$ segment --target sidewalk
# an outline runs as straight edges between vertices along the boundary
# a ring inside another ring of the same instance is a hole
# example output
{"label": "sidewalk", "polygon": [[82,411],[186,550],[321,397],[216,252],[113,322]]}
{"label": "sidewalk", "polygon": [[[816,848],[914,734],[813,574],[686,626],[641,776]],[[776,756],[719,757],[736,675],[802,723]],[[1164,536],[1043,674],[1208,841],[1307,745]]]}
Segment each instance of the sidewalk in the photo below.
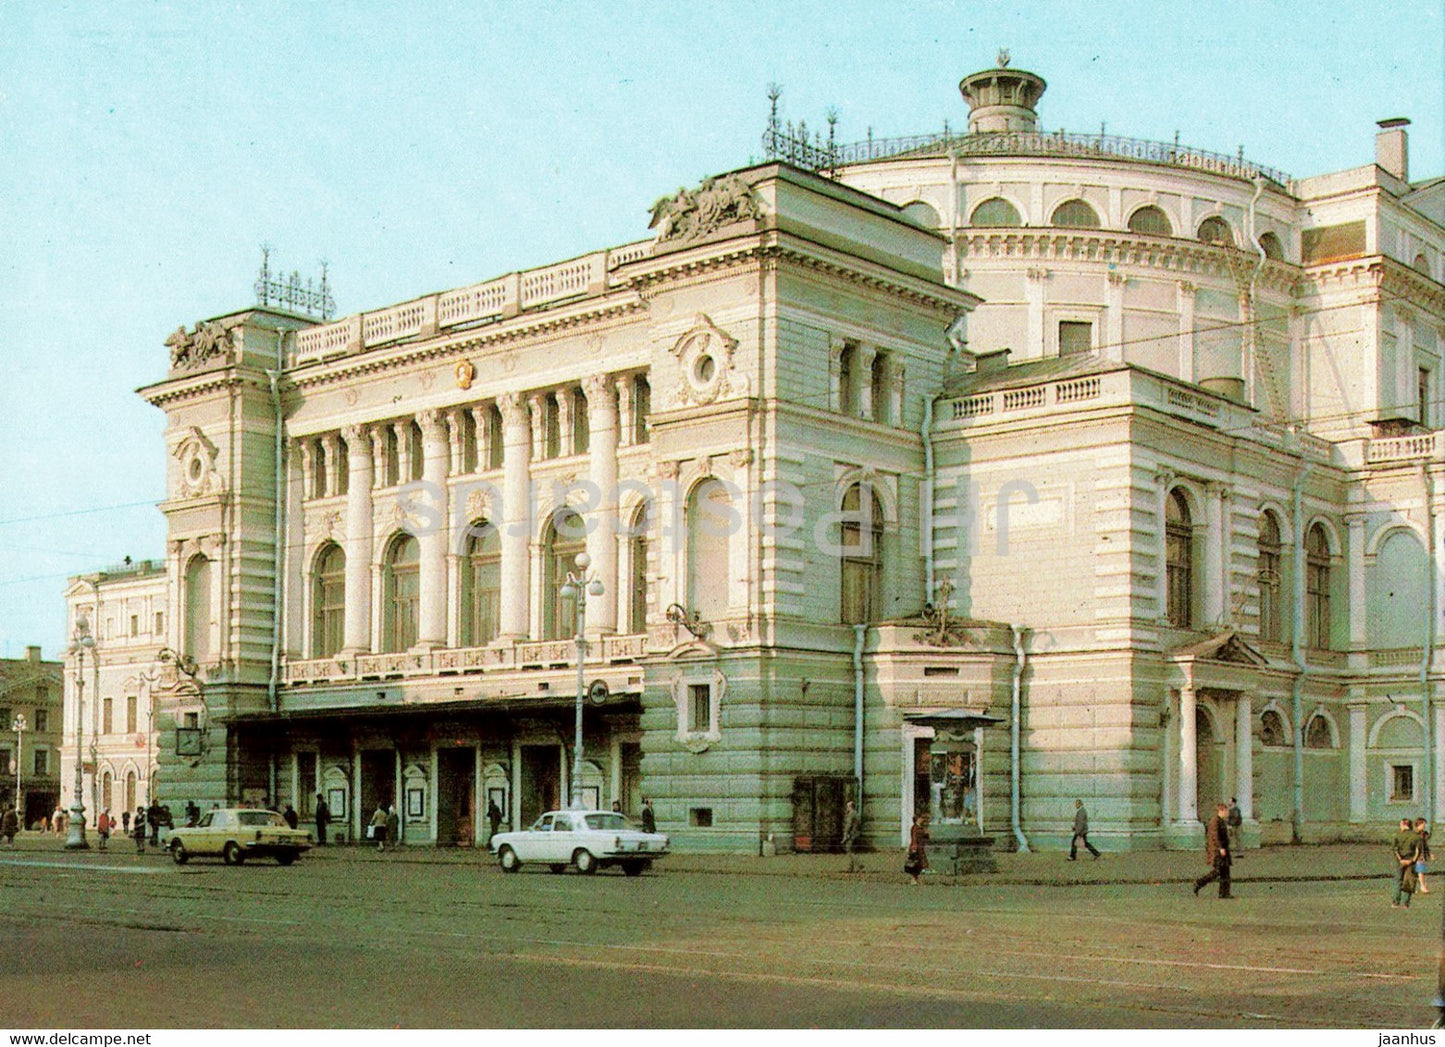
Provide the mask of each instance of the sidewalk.
{"label": "sidewalk", "polygon": [[[954,876],[928,875],[928,881],[942,884],[1066,886],[1114,884],[1189,883],[1207,870],[1201,852],[1155,851],[1105,853],[1096,861],[1085,854],[1072,863],[1062,851],[1022,854],[999,852],[997,873]],[[1387,880],[1394,875],[1387,843],[1376,845],[1346,844],[1270,847],[1243,852],[1233,866],[1235,883],[1304,881]],[[850,879],[903,879],[901,849],[859,855],[862,877],[848,877],[846,856],[839,854],[792,854],[765,858],[753,855],[672,853],[658,865],[670,872],[706,875],[771,875]],[[302,861],[472,865],[495,868],[495,858],[484,849],[404,847],[382,853],[367,844],[313,848]],[[86,833],[92,847],[88,851],[66,852],[63,836],[26,832],[17,837],[14,847],[0,846],[0,863],[11,856],[44,855],[95,864],[171,862],[167,853],[148,848],[144,856],[136,854],[133,840],[113,837],[106,852],[96,849],[94,833]],[[1436,888],[1445,892],[1445,868],[1442,864]]]}

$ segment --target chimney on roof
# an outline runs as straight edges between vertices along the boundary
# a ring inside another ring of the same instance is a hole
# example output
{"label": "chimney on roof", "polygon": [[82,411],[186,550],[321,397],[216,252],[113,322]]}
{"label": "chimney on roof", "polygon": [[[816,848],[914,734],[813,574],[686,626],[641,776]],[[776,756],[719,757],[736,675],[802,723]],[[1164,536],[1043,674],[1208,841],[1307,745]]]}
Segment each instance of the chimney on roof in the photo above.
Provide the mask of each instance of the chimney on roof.
{"label": "chimney on roof", "polygon": [[1402,181],[1408,182],[1408,145],[1406,129],[1411,121],[1406,118],[1393,118],[1378,121],[1379,130],[1376,137],[1376,165]]}
{"label": "chimney on roof", "polygon": [[25,660],[28,662],[37,663],[42,660],[40,646],[27,646],[25,649]]}

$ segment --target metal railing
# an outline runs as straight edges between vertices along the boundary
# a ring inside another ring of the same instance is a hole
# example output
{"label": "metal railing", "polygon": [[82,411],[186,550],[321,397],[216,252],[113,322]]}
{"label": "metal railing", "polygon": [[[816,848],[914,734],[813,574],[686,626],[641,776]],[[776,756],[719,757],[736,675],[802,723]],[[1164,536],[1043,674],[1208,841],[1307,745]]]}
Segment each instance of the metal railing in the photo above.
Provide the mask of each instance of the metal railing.
{"label": "metal railing", "polygon": [[811,170],[830,173],[842,167],[888,159],[942,157],[1033,156],[1067,158],[1098,158],[1132,160],[1204,171],[1240,179],[1251,179],[1257,174],[1284,188],[1293,180],[1288,173],[1246,160],[1241,151],[1232,155],[1171,143],[1104,134],[1084,134],[1064,132],[999,132],[956,134],[948,131],[890,138],[869,138],[856,142],[835,144],[830,141],[803,138],[771,125],[762,138],[764,150],[769,159],[780,159]]}

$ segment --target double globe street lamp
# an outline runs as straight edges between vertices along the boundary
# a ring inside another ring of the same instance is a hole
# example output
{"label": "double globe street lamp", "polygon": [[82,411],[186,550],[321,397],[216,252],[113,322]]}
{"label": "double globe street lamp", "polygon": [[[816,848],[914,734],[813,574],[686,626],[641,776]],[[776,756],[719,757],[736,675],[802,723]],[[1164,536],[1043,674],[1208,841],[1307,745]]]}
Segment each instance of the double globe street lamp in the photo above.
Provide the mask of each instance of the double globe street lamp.
{"label": "double globe street lamp", "polygon": [[583,759],[583,710],[587,689],[585,681],[585,660],[587,645],[585,633],[586,599],[588,595],[601,596],[606,591],[603,583],[597,576],[586,573],[591,561],[587,553],[581,552],[574,558],[577,570],[569,573],[559,592],[563,599],[576,599],[576,691],[574,757],[571,781],[571,808],[580,809],[582,805],[581,783]]}
{"label": "double globe street lamp", "polygon": [[86,650],[94,648],[95,642],[92,636],[88,619],[82,614],[76,623],[74,640],[69,650],[77,656],[76,679],[76,743],[74,785],[74,801],[70,813],[67,838],[64,847],[68,850],[78,850],[89,849],[84,830],[83,779],[83,753],[82,744],[83,724],[84,658]]}
{"label": "double globe street lamp", "polygon": [[17,741],[14,765],[15,775],[15,792],[14,801],[18,825],[23,828],[26,820],[21,792],[22,784],[23,752],[23,734],[28,728],[28,723],[24,714],[18,714],[13,718],[12,729],[17,734]]}

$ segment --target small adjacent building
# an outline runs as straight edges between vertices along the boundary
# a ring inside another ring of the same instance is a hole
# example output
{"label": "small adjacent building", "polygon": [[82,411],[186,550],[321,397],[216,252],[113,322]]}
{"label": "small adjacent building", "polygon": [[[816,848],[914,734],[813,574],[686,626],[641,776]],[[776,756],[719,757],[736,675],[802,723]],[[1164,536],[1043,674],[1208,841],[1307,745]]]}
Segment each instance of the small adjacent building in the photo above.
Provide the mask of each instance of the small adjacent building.
{"label": "small adjacent building", "polygon": [[62,692],[62,662],[43,660],[40,646],[29,646],[23,659],[0,659],[0,776],[0,809],[16,802],[23,827],[34,827],[50,816],[59,799]]}

